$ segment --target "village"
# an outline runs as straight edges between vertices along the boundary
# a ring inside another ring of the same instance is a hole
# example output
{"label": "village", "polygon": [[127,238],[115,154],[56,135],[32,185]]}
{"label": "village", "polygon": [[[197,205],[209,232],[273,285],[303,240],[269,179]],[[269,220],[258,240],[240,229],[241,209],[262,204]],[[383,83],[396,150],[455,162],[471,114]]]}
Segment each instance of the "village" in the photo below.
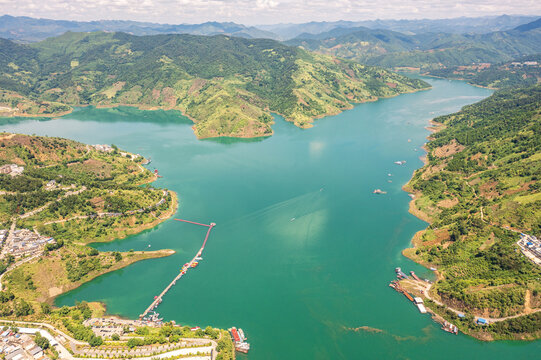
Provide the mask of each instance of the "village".
{"label": "village", "polygon": [[[25,328],[20,328],[4,326],[0,335],[0,353],[2,354],[2,358],[8,360],[27,360],[34,359],[47,360],[50,358],[44,355],[44,351],[52,345],[56,345],[57,343],[49,333],[37,329]],[[39,342],[40,346],[35,341]]]}
{"label": "village", "polygon": [[6,237],[7,230],[0,230],[0,245],[1,247],[0,258],[3,258],[9,255],[18,258],[40,254],[46,245],[55,243],[55,240],[51,237],[41,235],[36,232],[27,229],[11,230]]}
{"label": "village", "polygon": [[[83,341],[77,340],[50,324],[4,320],[0,324],[5,325],[0,332],[0,355],[2,359],[11,360],[48,360],[52,358],[75,360],[88,358],[101,359],[119,359],[123,358],[154,359],[172,359],[189,357],[193,359],[210,360],[215,359],[217,354],[216,348],[218,344],[214,339],[219,339],[217,330],[209,328],[205,330],[197,328],[198,336],[188,338],[175,336],[170,336],[167,342],[144,345],[139,330],[155,327],[157,332],[162,325],[152,324],[114,318],[97,318],[86,320],[85,325],[90,327],[94,333],[98,333],[109,341],[99,346],[93,347]],[[168,327],[179,333],[182,328],[172,322]],[[110,329],[106,334],[104,329]],[[208,335],[212,332],[213,337]]]}

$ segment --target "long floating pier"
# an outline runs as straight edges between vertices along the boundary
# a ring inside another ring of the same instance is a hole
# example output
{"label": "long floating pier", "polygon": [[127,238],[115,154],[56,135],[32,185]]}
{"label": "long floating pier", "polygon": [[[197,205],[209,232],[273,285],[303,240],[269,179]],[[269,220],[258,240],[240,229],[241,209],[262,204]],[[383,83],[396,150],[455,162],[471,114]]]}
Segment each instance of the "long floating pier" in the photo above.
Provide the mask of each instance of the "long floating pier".
{"label": "long floating pier", "polygon": [[176,219],[174,220],[189,223],[201,226],[208,227],[208,230],[205,237],[204,241],[201,247],[197,253],[190,262],[186,263],[182,268],[180,272],[158,296],[156,296],[154,300],[146,310],[140,315],[140,319],[145,318],[149,312],[153,311],[162,301],[164,295],[169,291],[171,287],[175,285],[176,281],[180,279],[184,275],[189,268],[194,267],[193,264],[197,265],[197,259],[201,256],[212,229],[216,225],[215,223],[205,224],[195,222],[187,220],[181,219]]}

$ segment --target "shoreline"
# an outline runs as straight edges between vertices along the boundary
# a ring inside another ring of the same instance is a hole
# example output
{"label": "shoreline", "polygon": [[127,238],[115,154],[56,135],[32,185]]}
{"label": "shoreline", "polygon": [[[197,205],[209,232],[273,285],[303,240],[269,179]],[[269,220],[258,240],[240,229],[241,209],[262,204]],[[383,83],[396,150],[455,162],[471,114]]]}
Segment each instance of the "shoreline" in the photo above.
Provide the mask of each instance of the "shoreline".
{"label": "shoreline", "polygon": [[[60,292],[49,297],[46,302],[53,306],[57,307],[55,303],[57,298],[62,295],[74,290],[99,277],[108,273],[115,271],[120,270],[138,262],[148,260],[157,259],[170,256],[176,253],[174,250],[168,249],[160,249],[162,250],[148,251],[134,251],[132,254],[137,255],[141,258],[135,259],[130,259],[131,261],[126,261],[126,263],[121,264],[118,266],[113,266],[105,271],[95,274],[94,274],[87,279],[70,284],[64,289]],[[121,254],[131,254],[129,252],[121,252]],[[124,257],[129,259],[127,255]],[[102,302],[98,302],[98,303],[102,304]]]}
{"label": "shoreline", "polygon": [[[58,113],[39,115],[41,114],[31,114],[0,116],[0,118],[14,118],[18,117],[33,118],[38,118],[42,117],[51,118],[58,118],[72,113],[75,108],[83,108],[93,106],[97,109],[113,109],[119,107],[132,107],[142,111],[155,111],[159,110],[168,111],[178,111],[184,116],[193,122],[192,131],[198,140],[213,138],[220,138],[225,137],[246,139],[251,138],[259,138],[268,137],[274,135],[274,131],[271,126],[271,134],[263,134],[249,135],[245,134],[239,135],[220,135],[200,136],[194,126],[199,122],[194,118],[187,114],[182,109],[169,106],[156,106],[141,104],[130,104],[120,103],[118,104],[76,104],[66,105],[72,107],[69,111]],[[417,92],[431,90],[432,86],[419,89],[413,89],[410,91],[401,92],[394,95],[368,98],[363,100],[348,102],[349,106],[344,107],[335,112],[330,112],[310,117],[310,122],[303,126],[298,125],[293,121],[285,116],[285,115],[267,108],[263,110],[282,116],[287,122],[290,122],[301,129],[313,128],[315,120],[321,119],[330,116],[335,116],[340,114],[345,111],[353,109],[356,106],[365,103],[375,102],[382,99],[388,99],[407,94],[412,94]],[[274,122],[270,125],[275,125]]]}
{"label": "shoreline", "polygon": [[487,86],[484,86],[470,82],[470,80],[465,78],[449,78],[440,76],[432,75],[427,73],[423,73],[419,75],[430,77],[433,78],[448,80],[457,81],[462,81],[472,86],[486,89],[496,91],[501,89],[499,88],[491,87]]}
{"label": "shoreline", "polygon": [[[429,151],[427,147],[428,143],[433,140],[431,135],[447,128],[444,124],[436,123],[433,118],[429,120],[430,126],[424,128],[431,132],[427,137],[428,142],[421,147],[426,153],[419,158],[423,161],[423,166],[415,170],[410,179],[402,188],[402,190],[414,196],[410,201],[408,212],[423,221],[427,222],[428,226],[423,229],[416,232],[411,239],[408,247],[404,248],[401,252],[403,256],[424,267],[430,269],[432,265],[423,261],[416,256],[415,252],[419,248],[422,236],[426,233],[432,221],[430,215],[416,207],[415,203],[418,198],[422,196],[422,192],[413,190],[410,186],[410,184],[417,171],[424,169],[429,166],[428,155]],[[445,278],[444,274],[438,269],[433,271],[436,278],[433,283],[429,285],[424,294],[418,295],[430,301],[434,308],[426,306],[427,310],[431,315],[432,320],[442,325],[447,321],[442,314],[452,312],[457,314],[457,311],[464,312],[455,309],[443,302],[437,293],[432,293],[433,285]],[[463,334],[484,342],[517,340],[526,341],[531,341],[538,340],[540,337],[525,337],[495,338],[489,333],[472,330],[466,332],[460,329]],[[529,313],[523,313],[512,317],[518,317],[527,316]]]}
{"label": "shoreline", "polygon": [[[85,246],[89,246],[94,243],[107,243],[124,239],[130,236],[139,234],[143,232],[154,228],[174,216],[174,214],[178,211],[179,205],[178,195],[175,191],[167,190],[171,196],[171,206],[162,216],[158,217],[152,222],[135,227],[122,230],[122,234],[115,237],[109,240],[88,242],[83,245]],[[79,287],[105,274],[124,268],[134,263],[141,261],[166,257],[170,256],[176,253],[174,250],[168,249],[160,249],[162,250],[148,251],[137,251],[133,253],[142,257],[133,261],[129,261],[121,266],[117,267],[112,267],[103,272],[96,274],[83,282],[75,283],[73,287],[69,287],[61,292],[53,296],[48,299],[54,307],[57,297],[58,297]],[[153,173],[150,178],[141,183],[144,184],[149,184],[154,182],[159,178]],[[105,314],[107,314],[105,303],[99,302],[105,308]],[[130,254],[130,252],[121,252],[124,254]],[[151,170],[149,170],[143,167],[147,172]]]}

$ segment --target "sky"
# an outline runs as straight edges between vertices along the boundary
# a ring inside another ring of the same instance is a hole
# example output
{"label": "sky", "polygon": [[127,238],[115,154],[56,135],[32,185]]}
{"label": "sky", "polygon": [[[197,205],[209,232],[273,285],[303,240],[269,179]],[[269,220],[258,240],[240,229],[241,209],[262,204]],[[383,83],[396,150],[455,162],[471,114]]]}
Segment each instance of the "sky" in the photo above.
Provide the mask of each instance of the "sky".
{"label": "sky", "polygon": [[177,24],[184,23],[199,23],[207,21],[231,21],[248,25],[286,23],[299,23],[311,21],[360,20],[391,19],[450,18],[464,16],[472,17],[507,14],[536,15],[541,13],[541,0],[471,0],[467,1],[455,0],[0,0],[0,14],[56,19],[85,21],[94,20],[130,20]]}

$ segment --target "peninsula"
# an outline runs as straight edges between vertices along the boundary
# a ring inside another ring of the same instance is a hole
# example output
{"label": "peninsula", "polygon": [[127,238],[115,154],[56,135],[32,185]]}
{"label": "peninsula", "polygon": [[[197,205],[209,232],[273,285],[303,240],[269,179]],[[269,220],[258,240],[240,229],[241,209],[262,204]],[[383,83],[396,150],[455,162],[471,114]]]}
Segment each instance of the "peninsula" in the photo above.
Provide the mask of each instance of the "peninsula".
{"label": "peninsula", "polygon": [[245,39],[226,36],[165,35],[135,36],[123,33],[68,33],[26,46],[0,38],[0,113],[5,116],[57,116],[69,112],[73,106],[93,105],[100,106],[130,105],[145,109],[177,109],[194,121],[194,131],[199,138],[223,136],[244,137],[268,136],[272,134],[272,112],[281,114],[289,121],[300,127],[310,127],[315,118],[336,114],[356,103],[364,102],[429,88],[429,84],[377,67],[362,65],[351,61],[313,53],[268,39]]}

